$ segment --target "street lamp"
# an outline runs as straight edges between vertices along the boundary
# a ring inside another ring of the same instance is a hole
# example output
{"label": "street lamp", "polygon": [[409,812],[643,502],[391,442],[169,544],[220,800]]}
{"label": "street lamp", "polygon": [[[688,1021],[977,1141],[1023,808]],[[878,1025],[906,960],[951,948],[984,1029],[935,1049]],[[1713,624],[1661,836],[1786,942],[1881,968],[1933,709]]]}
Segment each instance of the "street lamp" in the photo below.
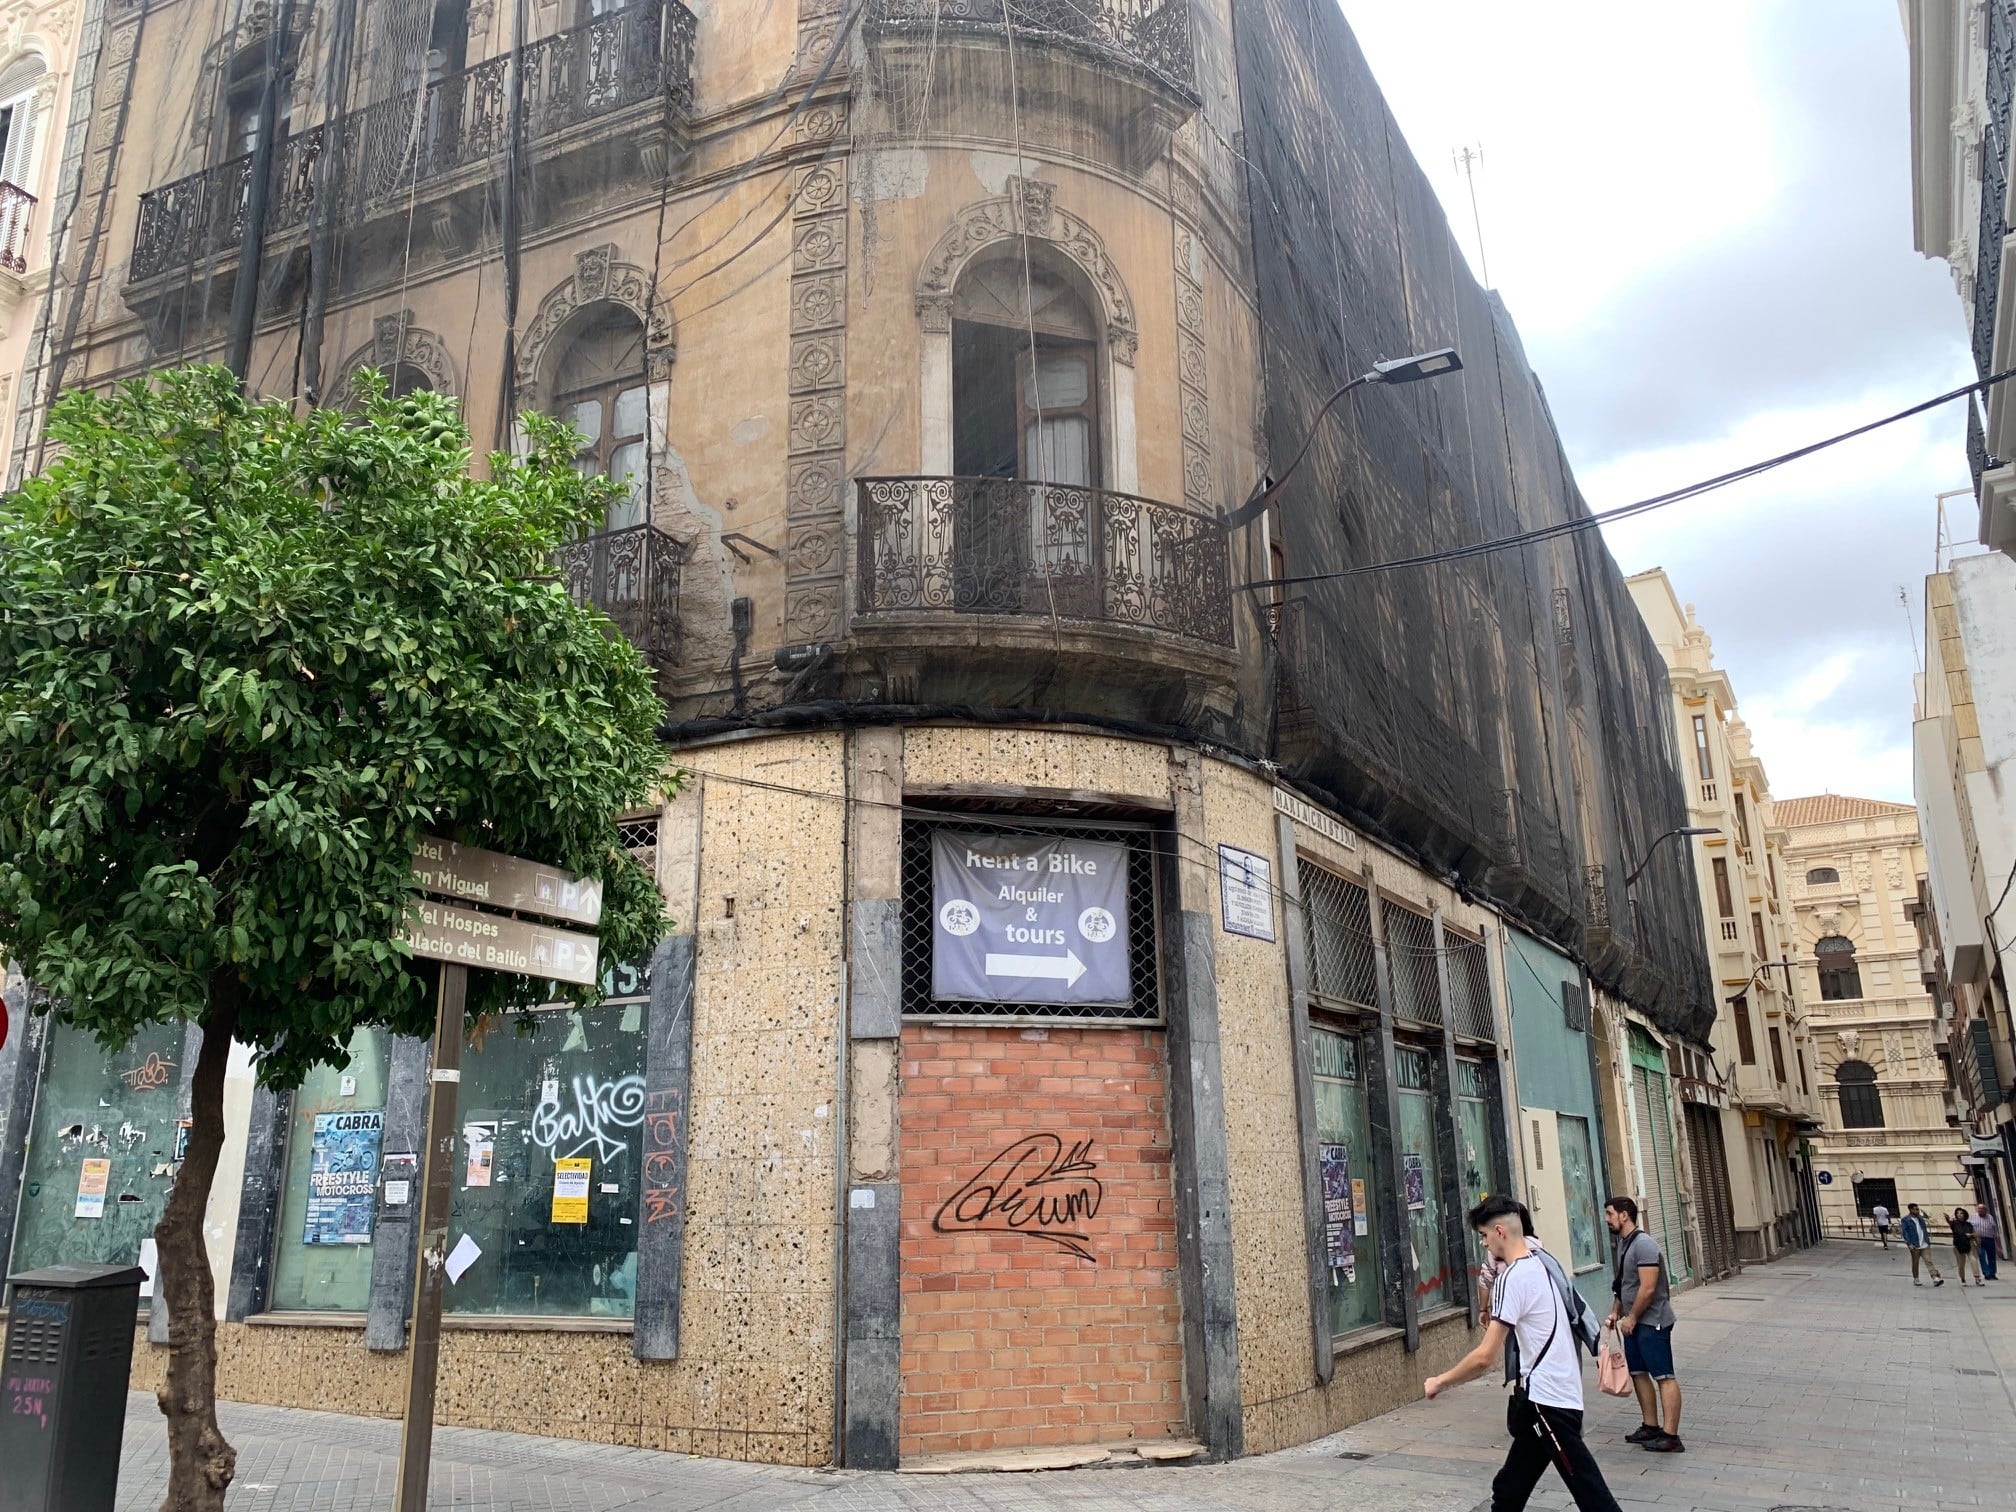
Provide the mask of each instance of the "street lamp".
{"label": "street lamp", "polygon": [[1369,371],[1349,380],[1326,400],[1310,424],[1301,447],[1278,478],[1264,479],[1253,496],[1225,519],[1227,530],[1240,528],[1260,515],[1299,467],[1325,417],[1347,394],[1367,383],[1394,385],[1410,383],[1460,370],[1463,364],[1455,348],[1442,348],[1399,359],[1375,362]]}
{"label": "street lamp", "polygon": [[1624,880],[1624,888],[1628,891],[1646,869],[1658,848],[1664,841],[1678,836],[1682,837],[1721,834],[1718,827],[1682,827],[1667,831],[1654,839],[1637,867]]}

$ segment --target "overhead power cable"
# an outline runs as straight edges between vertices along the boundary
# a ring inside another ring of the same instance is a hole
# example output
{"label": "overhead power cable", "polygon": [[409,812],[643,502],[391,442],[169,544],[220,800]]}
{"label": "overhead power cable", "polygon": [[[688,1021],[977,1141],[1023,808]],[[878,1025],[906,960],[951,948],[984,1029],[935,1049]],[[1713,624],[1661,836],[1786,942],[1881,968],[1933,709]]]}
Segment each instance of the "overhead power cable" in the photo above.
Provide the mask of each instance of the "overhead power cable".
{"label": "overhead power cable", "polygon": [[1242,586],[1250,590],[1276,588],[1356,577],[1384,571],[1455,561],[1574,534],[1695,497],[1740,482],[1946,404],[1972,393],[1986,391],[2016,375],[2014,367],[1946,392],[1889,415],[1795,449],[1659,495],[1506,536],[1434,552],[1329,571],[1260,580]]}

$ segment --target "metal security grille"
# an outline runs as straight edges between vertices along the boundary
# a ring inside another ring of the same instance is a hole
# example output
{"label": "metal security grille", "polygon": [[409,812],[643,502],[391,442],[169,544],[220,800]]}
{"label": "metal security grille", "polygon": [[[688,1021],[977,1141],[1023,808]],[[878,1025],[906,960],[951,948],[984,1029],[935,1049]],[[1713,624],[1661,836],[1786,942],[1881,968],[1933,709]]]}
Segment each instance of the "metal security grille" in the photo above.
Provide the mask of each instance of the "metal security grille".
{"label": "metal security grille", "polygon": [[1495,1040],[1494,1016],[1491,1007],[1489,972],[1485,946],[1481,943],[1450,934],[1445,930],[1444,938],[1448,953],[1454,1029],[1459,1036],[1488,1041]]}
{"label": "metal security grille", "polygon": [[660,822],[657,814],[645,817],[628,819],[619,822],[619,844],[633,856],[654,878],[658,874],[656,865]]}
{"label": "metal security grille", "polygon": [[1440,1025],[1442,1017],[1434,926],[1432,919],[1382,899],[1382,913],[1393,983],[1395,1017],[1422,1024]]}
{"label": "metal security grille", "polygon": [[1377,1009],[1377,977],[1368,895],[1364,888],[1303,858],[1299,866],[1311,991],[1319,997],[1373,1011]]}
{"label": "metal security grille", "polygon": [[1703,1270],[1710,1278],[1735,1274],[1740,1267],[1726,1154],[1719,1111],[1690,1103],[1685,1109],[1694,1167],[1700,1178],[1702,1203],[1701,1210],[1704,1247]]}
{"label": "metal security grille", "polygon": [[[901,909],[902,1003],[905,1016],[936,1020],[966,1018],[992,1020],[1028,1018],[1077,1023],[1161,1023],[1164,1017],[1160,990],[1159,911],[1153,861],[1153,831],[1139,825],[1054,824],[1018,816],[1009,822],[950,812],[943,816],[906,816],[903,824]],[[935,999],[932,995],[933,912],[930,837],[939,827],[973,834],[1040,834],[1041,838],[1078,839],[1123,843],[1127,848],[1127,904],[1131,1002],[1124,1007],[974,1002]]]}

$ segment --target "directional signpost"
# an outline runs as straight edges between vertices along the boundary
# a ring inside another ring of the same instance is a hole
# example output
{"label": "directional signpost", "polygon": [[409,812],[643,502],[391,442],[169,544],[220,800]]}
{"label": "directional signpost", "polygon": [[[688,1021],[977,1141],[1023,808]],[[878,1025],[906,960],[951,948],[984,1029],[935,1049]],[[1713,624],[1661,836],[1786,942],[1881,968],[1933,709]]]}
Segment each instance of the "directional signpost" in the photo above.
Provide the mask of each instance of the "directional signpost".
{"label": "directional signpost", "polygon": [[1132,1001],[1128,944],[1125,845],[1117,842],[937,830],[933,835],[933,996],[939,1000],[1082,1006],[1124,1006]]}
{"label": "directional signpost", "polygon": [[589,926],[599,923],[603,891],[598,881],[570,876],[551,866],[428,837],[418,844],[413,860],[414,883],[426,894],[409,919],[404,937],[413,955],[441,962],[425,1150],[407,1401],[400,1448],[397,1512],[426,1512],[453,1160],[457,1139],[455,1127],[468,970],[473,967],[579,984],[597,981],[599,943],[595,935],[466,906],[473,903]]}

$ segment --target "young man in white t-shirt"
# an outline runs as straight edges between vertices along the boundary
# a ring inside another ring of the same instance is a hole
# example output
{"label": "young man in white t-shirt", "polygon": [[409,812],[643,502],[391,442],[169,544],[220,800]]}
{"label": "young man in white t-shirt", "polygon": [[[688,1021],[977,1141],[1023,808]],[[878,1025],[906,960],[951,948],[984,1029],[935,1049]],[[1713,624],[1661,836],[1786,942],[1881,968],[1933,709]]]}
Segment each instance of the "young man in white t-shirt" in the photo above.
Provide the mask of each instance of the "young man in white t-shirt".
{"label": "young man in white t-shirt", "polygon": [[1545,1266],[1529,1249],[1517,1203],[1507,1196],[1487,1198],[1469,1213],[1469,1220],[1486,1250],[1505,1267],[1492,1291],[1492,1320],[1481,1343],[1449,1372],[1425,1380],[1425,1394],[1432,1400],[1448,1387],[1482,1376],[1502,1353],[1508,1327],[1517,1337],[1522,1372],[1508,1408],[1507,1421],[1513,1444],[1493,1483],[1492,1512],[1521,1512],[1549,1463],[1554,1465],[1582,1512],[1620,1512],[1582,1436],[1583,1398],[1581,1362],[1569,1314]]}

